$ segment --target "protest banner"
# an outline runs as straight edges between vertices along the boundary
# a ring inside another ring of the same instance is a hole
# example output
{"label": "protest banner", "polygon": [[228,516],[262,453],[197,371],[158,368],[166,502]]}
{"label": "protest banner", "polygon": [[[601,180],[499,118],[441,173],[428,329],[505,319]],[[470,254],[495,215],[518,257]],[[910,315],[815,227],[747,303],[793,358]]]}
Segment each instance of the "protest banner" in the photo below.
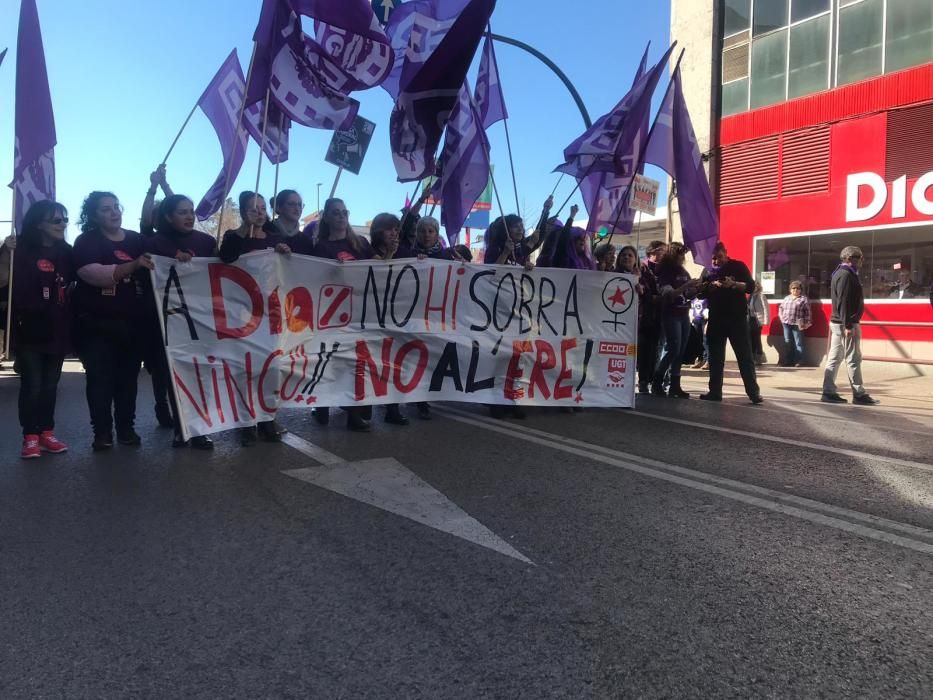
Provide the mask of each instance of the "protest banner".
{"label": "protest banner", "polygon": [[265,251],[244,256],[233,266],[208,258],[182,263],[166,258],[154,257],[153,285],[185,436],[203,435],[272,419],[280,408],[364,405],[426,401],[448,401],[564,407],[629,407],[633,406],[637,302],[635,276],[587,271],[485,266],[438,260],[357,261],[341,262]]}

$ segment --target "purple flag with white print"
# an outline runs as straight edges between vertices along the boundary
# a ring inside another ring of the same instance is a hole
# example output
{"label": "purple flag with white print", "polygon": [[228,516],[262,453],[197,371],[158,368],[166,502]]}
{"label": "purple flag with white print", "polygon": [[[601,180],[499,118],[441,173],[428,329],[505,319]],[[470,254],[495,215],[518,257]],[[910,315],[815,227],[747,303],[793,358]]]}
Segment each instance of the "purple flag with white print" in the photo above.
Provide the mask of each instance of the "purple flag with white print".
{"label": "purple flag with white print", "polygon": [[477,110],[472,101],[468,83],[464,83],[447,126],[444,146],[439,161],[441,174],[432,187],[433,198],[441,200],[441,221],[444,226],[450,246],[457,245],[460,231],[474,204],[481,195],[488,182],[490,169],[486,136]]}
{"label": "purple flag with white print", "polygon": [[446,124],[456,103],[468,70],[495,5],[495,0],[416,0],[417,8],[403,16],[406,22],[411,21],[408,42],[399,78],[399,90],[390,121],[390,142],[399,182],[405,182],[421,179],[436,172],[434,158]]}
{"label": "purple flag with white print", "polygon": [[255,142],[263,146],[263,151],[271,163],[276,164],[284,162],[288,159],[289,145],[289,133],[291,121],[281,110],[274,101],[270,101],[267,118],[267,122],[264,138],[262,125],[266,102],[262,101],[245,108],[243,116],[243,125]]}
{"label": "purple flag with white print", "polygon": [[217,135],[223,155],[223,166],[216,180],[197,206],[196,213],[200,220],[204,220],[220,209],[229,192],[229,187],[235,180],[243,163],[248,138],[246,130],[237,129],[237,120],[241,108],[245,83],[236,50],[233,50],[227,58],[200,98],[198,104],[213,126]]}
{"label": "purple flag with white print", "polygon": [[[602,228],[627,233],[631,232],[635,212],[629,208],[626,196],[632,179],[631,175],[617,175],[612,172],[591,172],[588,176],[581,178],[580,187],[584,205],[589,215],[588,228],[592,231],[597,231]],[[632,89],[636,86],[646,73],[650,41],[645,50],[634,79]],[[649,129],[649,112],[645,112],[642,131],[646,140]],[[625,206],[625,211],[621,213],[620,206]],[[644,169],[642,165],[638,170],[640,174]]]}
{"label": "purple flag with white print", "polygon": [[646,161],[664,169],[675,181],[684,243],[691,252],[696,263],[705,266],[711,265],[713,249],[719,238],[719,226],[718,217],[698,144],[683,94],[680,70],[678,66],[672,77],[672,88],[668,92],[657,118],[657,122],[646,152]]}
{"label": "purple flag with white print", "polygon": [[488,35],[485,42],[476,85],[474,103],[484,128],[489,129],[493,124],[508,118],[508,113],[506,108],[492,39]]}
{"label": "purple flag with white print", "polygon": [[14,192],[15,230],[20,233],[23,216],[32,204],[43,199],[55,200],[55,176],[54,149],[57,139],[39,20],[35,0],[22,0],[18,28],[15,100],[15,135],[13,180],[10,185]]}

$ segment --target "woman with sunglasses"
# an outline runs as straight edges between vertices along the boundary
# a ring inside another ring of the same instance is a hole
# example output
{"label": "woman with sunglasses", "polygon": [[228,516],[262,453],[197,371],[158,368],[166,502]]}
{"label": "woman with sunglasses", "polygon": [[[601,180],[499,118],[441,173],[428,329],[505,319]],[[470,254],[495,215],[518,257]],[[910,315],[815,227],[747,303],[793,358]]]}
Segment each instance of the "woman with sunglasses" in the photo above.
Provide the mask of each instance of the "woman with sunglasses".
{"label": "woman with sunglasses", "polygon": [[138,378],[142,352],[138,330],[139,319],[145,315],[148,272],[154,266],[145,251],[145,238],[138,233],[122,228],[123,209],[114,193],[94,191],[83,202],[79,223],[83,232],[74,243],[73,256],[78,279],[75,292],[76,332],[79,354],[86,372],[86,394],[94,436],[92,447],[96,452],[113,448],[112,430],[115,425],[119,444],[137,447],[142,442],[134,428]]}
{"label": "woman with sunglasses", "polygon": [[43,199],[33,204],[25,214],[14,261],[13,325],[17,348],[17,365],[20,377],[19,416],[24,438],[21,453],[23,459],[39,458],[42,452],[63,453],[68,447],[53,435],[57,388],[64,360],[71,348],[70,288],[74,280],[72,249],[65,241],[65,231],[68,223],[67,212],[62,205]]}
{"label": "woman with sunglasses", "polygon": [[[238,197],[241,222],[239,228],[226,231],[220,244],[219,257],[224,263],[231,264],[237,261],[241,255],[271,248],[280,254],[287,255],[291,253],[291,249],[278,233],[270,231],[265,199],[252,191],[242,191]],[[242,446],[247,447],[254,443],[258,436],[268,442],[280,442],[284,431],[275,420],[258,422],[255,427],[240,428],[239,433]]]}
{"label": "woman with sunglasses", "polygon": [[[190,262],[193,257],[216,257],[216,241],[212,236],[194,229],[195,217],[195,205],[191,199],[183,195],[170,195],[160,203],[156,213],[156,234],[147,240],[147,253],[175,259],[181,263]],[[165,387],[171,406],[171,418],[174,431],[173,447],[177,448],[190,446],[196,449],[213,450],[213,441],[206,436],[197,436],[188,441],[183,440],[176,395],[171,377],[157,311],[152,300],[150,307],[148,326],[150,330],[147,346],[151,351],[149,358],[154,386],[158,377],[160,385]],[[160,292],[155,298],[163,297]]]}
{"label": "woman with sunglasses", "polygon": [[[354,232],[349,223],[349,213],[342,199],[330,198],[325,202],[313,252],[313,256],[344,262],[374,259],[375,253],[369,242]],[[355,406],[346,408],[348,430],[367,433],[370,429],[369,419],[372,414],[371,406],[363,407]],[[324,407],[314,409],[315,420],[321,425],[327,425],[329,421],[329,408]]]}

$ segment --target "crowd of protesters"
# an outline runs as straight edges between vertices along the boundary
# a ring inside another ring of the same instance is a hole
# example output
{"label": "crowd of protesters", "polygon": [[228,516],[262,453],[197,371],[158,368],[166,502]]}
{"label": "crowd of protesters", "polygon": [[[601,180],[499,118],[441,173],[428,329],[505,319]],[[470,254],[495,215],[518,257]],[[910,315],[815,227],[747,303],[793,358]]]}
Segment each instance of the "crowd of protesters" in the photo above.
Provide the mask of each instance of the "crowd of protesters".
{"label": "crowd of protesters", "polygon": [[[239,196],[240,225],[216,238],[195,229],[194,201],[170,190],[162,167],[152,173],[138,233],[123,227],[123,209],[114,193],[94,191],[84,200],[79,217],[80,234],[71,247],[64,239],[69,217],[63,204],[40,200],[27,210],[17,239],[8,239],[0,251],[0,270],[9,267],[9,255],[14,249],[12,326],[20,384],[19,415],[24,437],[20,456],[27,459],[68,450],[53,432],[57,389],[65,357],[76,353],[85,368],[85,390],[95,451],[142,444],[135,429],[138,375],[143,364],[151,377],[157,423],[174,431],[173,446],[209,450],[214,444],[206,435],[185,441],[150,284],[153,254],[186,262],[195,257],[217,257],[229,264],[248,252],[270,249],[282,255],[301,254],[341,261],[416,258],[470,261],[469,248],[443,244],[437,219],[418,215],[424,197],[398,215],[382,213],[373,218],[368,238],[354,232],[344,201],[328,198],[316,226],[301,229],[302,199],[295,190],[282,190],[273,198],[271,215],[263,196],[245,191]],[[639,299],[637,375],[639,393],[682,399],[690,398],[680,383],[683,364],[710,371],[708,391],[700,399],[721,402],[727,342],[731,343],[750,402],[762,403],[755,368],[764,361],[760,335],[770,322],[768,304],[745,263],[730,258],[724,245],[716,244],[712,264],[694,279],[685,267],[687,250],[681,243],[650,242],[643,262],[634,246],[617,249],[608,241],[595,246],[585,230],[574,225],[575,205],[565,222],[549,215],[553,202],[549,197],[530,236],[517,214],[497,218],[486,231],[483,264],[539,266],[635,275]],[[823,400],[842,402],[835,388],[835,373],[844,356],[857,403],[875,403],[861,385],[858,323],[860,308],[857,268],[861,252],[849,248],[833,279],[832,346],[823,389]],[[793,282],[778,311],[787,346],[781,365],[799,365],[803,360],[802,335],[811,323],[809,304],[799,282]],[[239,431],[242,446],[261,440],[279,442],[284,431],[273,419]],[[349,430],[369,431],[373,407],[345,407]],[[384,421],[397,426],[410,424],[403,406],[391,404],[385,407]],[[525,417],[520,405],[490,406],[493,417]],[[430,405],[422,401],[414,406],[419,419],[431,419]],[[330,410],[318,407],[313,416],[320,425],[329,424]],[[159,187],[166,197],[156,202]]]}

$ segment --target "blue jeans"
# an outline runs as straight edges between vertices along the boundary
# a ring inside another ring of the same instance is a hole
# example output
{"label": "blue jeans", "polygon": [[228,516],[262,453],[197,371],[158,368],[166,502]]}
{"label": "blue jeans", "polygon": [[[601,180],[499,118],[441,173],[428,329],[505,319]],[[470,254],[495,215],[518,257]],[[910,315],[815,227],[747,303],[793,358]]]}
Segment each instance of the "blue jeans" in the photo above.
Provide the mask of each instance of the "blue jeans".
{"label": "blue jeans", "polygon": [[690,322],[687,315],[664,314],[662,318],[662,325],[664,333],[664,348],[655,372],[654,379],[655,384],[661,384],[668,369],[670,369],[671,378],[679,378],[681,374],[681,368],[683,357],[690,335]]}
{"label": "blue jeans", "polygon": [[783,325],[786,350],[785,365],[792,365],[803,360],[803,331],[795,324],[788,324],[784,323]]}

